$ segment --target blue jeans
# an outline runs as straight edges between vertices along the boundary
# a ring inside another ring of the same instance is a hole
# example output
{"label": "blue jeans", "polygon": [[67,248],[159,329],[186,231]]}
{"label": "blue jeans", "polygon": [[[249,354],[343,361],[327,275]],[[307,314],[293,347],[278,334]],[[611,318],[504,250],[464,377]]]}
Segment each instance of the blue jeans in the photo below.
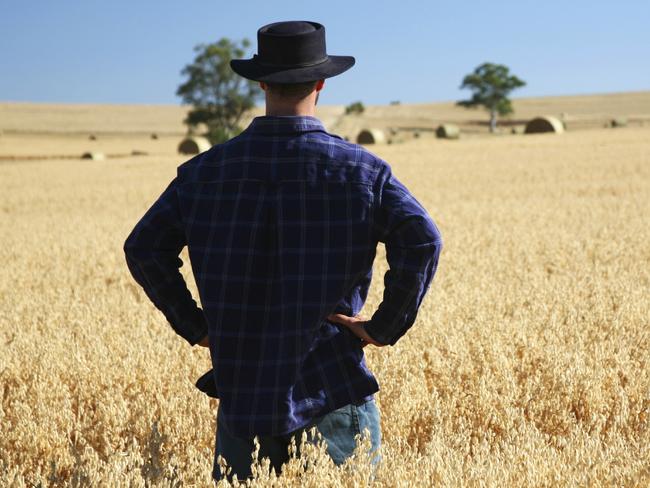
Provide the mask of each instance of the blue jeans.
{"label": "blue jeans", "polygon": [[[363,433],[366,428],[370,434],[371,452],[375,453],[372,463],[377,463],[380,459],[377,451],[381,445],[380,413],[373,399],[364,403],[347,405],[315,419],[308,425],[294,432],[281,436],[262,436],[258,438],[260,446],[259,458],[269,457],[272,467],[279,475],[282,465],[289,459],[288,448],[292,438],[296,438],[296,445],[299,445],[302,432],[315,426],[327,445],[327,451],[336,465],[342,464],[353,452],[356,446],[355,435]],[[235,475],[240,481],[251,477],[251,464],[254,447],[253,439],[235,437],[230,435],[220,420],[222,410],[218,409],[217,418],[217,430],[213,476],[216,481],[224,477],[217,463],[217,456],[221,455],[233,470],[228,477],[231,481]]]}

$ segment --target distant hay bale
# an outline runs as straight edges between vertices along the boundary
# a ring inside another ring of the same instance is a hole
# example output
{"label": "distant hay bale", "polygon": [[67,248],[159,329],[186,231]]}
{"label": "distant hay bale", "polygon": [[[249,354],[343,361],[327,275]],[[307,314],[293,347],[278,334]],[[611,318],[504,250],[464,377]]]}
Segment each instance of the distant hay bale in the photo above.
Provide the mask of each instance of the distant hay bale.
{"label": "distant hay bale", "polygon": [[89,140],[93,141],[97,139],[96,135],[94,134],[90,134],[89,136]]}
{"label": "distant hay bale", "polygon": [[548,133],[564,133],[564,124],[558,119],[551,116],[544,116],[542,117],[537,117],[529,121],[526,125],[525,130],[525,134]]}
{"label": "distant hay bale", "polygon": [[158,140],[159,138],[158,134],[156,133],[152,133],[150,137],[151,137],[152,140]]}
{"label": "distant hay bale", "polygon": [[609,126],[612,128],[620,128],[627,127],[628,123],[628,122],[627,118],[623,117],[618,117],[611,120]]}
{"label": "distant hay bale", "polygon": [[182,140],[178,147],[178,152],[182,154],[198,154],[206,151],[211,148],[211,144],[206,138],[198,136],[189,136]]}
{"label": "distant hay bale", "polygon": [[134,156],[145,156],[149,154],[145,151],[141,150],[132,150],[131,155]]}
{"label": "distant hay bale", "polygon": [[357,144],[378,144],[385,143],[386,139],[385,135],[383,131],[379,129],[364,129],[360,131],[357,137]]}
{"label": "distant hay bale", "polygon": [[106,157],[104,153],[100,152],[90,151],[91,152],[86,152],[82,154],[81,159],[85,159],[97,161],[102,161],[106,159]]}
{"label": "distant hay bale", "polygon": [[440,138],[449,139],[458,139],[460,136],[460,130],[458,126],[451,124],[441,124],[436,130],[436,137]]}

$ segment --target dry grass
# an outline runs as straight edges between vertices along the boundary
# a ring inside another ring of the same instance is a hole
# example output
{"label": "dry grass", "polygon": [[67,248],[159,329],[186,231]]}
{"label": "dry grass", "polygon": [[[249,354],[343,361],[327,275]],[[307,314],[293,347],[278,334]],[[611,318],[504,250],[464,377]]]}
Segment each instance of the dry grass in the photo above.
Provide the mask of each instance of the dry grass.
{"label": "dry grass", "polygon": [[[446,241],[439,271],[414,328],[394,348],[368,349],[368,362],[379,379],[385,456],[375,486],[647,486],[650,482],[650,246],[650,131],[646,129],[619,130],[458,141],[421,141],[378,149],[436,219]],[[176,336],[129,277],[120,246],[131,227],[174,174],[177,156],[91,161],[7,162],[0,165],[0,246],[4,263],[0,272],[0,388],[0,486],[209,486],[216,404],[193,389],[193,380],[210,365],[205,350],[192,349]],[[289,467],[278,486],[363,486],[370,472],[365,466],[336,470],[315,452],[311,472],[301,476],[298,462]],[[378,305],[384,262],[379,258],[366,314]]]}

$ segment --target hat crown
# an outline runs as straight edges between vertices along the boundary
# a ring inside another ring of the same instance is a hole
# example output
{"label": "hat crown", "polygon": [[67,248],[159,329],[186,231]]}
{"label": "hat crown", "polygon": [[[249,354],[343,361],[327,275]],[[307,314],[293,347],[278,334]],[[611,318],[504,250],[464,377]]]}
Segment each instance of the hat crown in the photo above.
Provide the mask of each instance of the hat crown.
{"label": "hat crown", "polygon": [[283,22],[280,22],[269,24],[261,28],[266,34],[275,35],[297,35],[304,34],[315,31],[316,27],[312,23],[304,21],[287,21]]}
{"label": "hat crown", "polygon": [[265,25],[258,30],[258,54],[255,58],[259,64],[267,66],[288,67],[299,67],[312,66],[327,61],[328,57],[326,50],[325,31],[324,26],[316,22],[302,21],[288,21]]}

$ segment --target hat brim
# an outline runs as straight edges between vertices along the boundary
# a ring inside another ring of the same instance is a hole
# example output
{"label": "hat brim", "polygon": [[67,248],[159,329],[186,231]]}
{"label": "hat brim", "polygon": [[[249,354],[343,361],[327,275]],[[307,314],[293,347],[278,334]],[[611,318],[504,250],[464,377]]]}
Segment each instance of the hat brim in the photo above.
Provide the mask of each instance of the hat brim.
{"label": "hat brim", "polygon": [[351,56],[328,56],[328,60],[324,62],[314,66],[295,68],[283,68],[260,65],[255,59],[235,59],[230,61],[231,68],[238,74],[243,77],[251,80],[272,83],[283,83],[288,84],[315,81],[332,77],[340,74],[351,68],[355,63],[355,58]]}

